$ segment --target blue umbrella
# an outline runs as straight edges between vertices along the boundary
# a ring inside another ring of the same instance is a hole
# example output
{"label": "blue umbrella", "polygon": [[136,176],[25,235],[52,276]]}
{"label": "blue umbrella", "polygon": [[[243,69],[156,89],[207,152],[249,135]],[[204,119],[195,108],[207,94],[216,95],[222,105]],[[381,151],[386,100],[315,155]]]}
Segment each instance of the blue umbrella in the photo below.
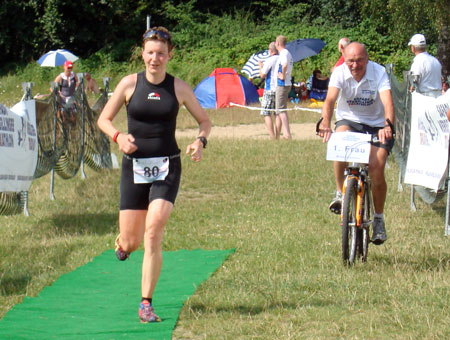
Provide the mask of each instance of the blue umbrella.
{"label": "blue umbrella", "polygon": [[56,50],[53,50],[48,52],[42,56],[41,56],[37,62],[43,67],[51,67],[60,66],[64,64],[64,62],[68,60],[72,62],[73,62],[77,60],[79,58],[69,51],[64,49],[60,49]]}
{"label": "blue umbrella", "polygon": [[286,44],[286,47],[291,54],[295,63],[311,56],[317,55],[322,49],[326,44],[326,43],[319,39],[311,38],[305,39],[298,39],[290,42]]}
{"label": "blue umbrella", "polygon": [[[291,54],[294,62],[300,61],[308,57],[313,56],[319,53],[326,44],[326,43],[319,39],[311,38],[305,39],[298,39],[290,42],[286,44],[286,47]],[[260,60],[264,62],[270,55],[268,50],[264,50],[253,54],[246,63],[240,72],[247,74],[246,75],[250,78],[259,78],[259,67],[258,63]]]}

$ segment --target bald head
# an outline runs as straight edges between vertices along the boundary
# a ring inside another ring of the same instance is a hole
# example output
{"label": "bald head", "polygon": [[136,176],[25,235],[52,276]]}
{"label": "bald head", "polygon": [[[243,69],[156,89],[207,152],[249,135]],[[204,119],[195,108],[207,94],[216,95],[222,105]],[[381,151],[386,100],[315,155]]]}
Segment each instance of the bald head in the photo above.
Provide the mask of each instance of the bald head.
{"label": "bald head", "polygon": [[338,49],[342,54],[345,48],[350,42],[350,40],[348,38],[344,37],[340,39],[338,43]]}
{"label": "bald head", "polygon": [[348,44],[344,51],[344,58],[345,62],[353,77],[353,78],[359,82],[365,75],[366,69],[368,62],[368,54],[365,45],[361,43],[357,42],[353,42]]}
{"label": "bald head", "polygon": [[275,42],[271,42],[269,45],[269,50],[270,54],[277,54],[278,52],[276,47]]}
{"label": "bald head", "polygon": [[364,44],[357,42],[350,42],[344,49],[344,57],[345,59],[346,55],[353,54],[363,55],[367,57],[368,59],[368,53]]}

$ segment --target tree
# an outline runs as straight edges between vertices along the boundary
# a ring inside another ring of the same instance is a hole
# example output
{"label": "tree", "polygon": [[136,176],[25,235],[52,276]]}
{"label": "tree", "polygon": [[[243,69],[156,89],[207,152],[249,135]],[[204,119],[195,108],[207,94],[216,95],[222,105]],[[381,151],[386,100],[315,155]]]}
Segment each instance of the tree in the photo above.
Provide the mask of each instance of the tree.
{"label": "tree", "polygon": [[36,22],[37,14],[37,10],[36,1],[24,0],[18,1],[3,1],[0,6],[0,63],[3,64],[17,60],[23,60],[31,57],[32,53],[36,47],[39,35]]}
{"label": "tree", "polygon": [[437,58],[441,61],[442,67],[442,73],[444,76],[446,78],[450,76],[450,18],[450,1],[446,0],[436,1],[437,19],[437,27],[439,31],[439,36],[437,50]]}
{"label": "tree", "polygon": [[407,43],[410,37],[416,33],[421,33],[425,35],[427,40],[427,44],[437,48],[437,57],[440,61],[443,67],[443,74],[446,76],[450,75],[450,34],[449,30],[450,20],[450,1],[446,0],[411,0],[407,1],[401,0],[362,0],[361,11],[363,17],[377,17],[378,31],[391,36],[396,41],[399,48],[407,48]]}

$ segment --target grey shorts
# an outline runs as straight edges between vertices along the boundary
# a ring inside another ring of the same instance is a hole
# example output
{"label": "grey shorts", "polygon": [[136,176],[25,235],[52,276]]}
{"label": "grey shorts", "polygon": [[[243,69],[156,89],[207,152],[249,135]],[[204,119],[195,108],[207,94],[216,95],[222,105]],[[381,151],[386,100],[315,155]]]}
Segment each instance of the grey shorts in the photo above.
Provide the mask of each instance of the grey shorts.
{"label": "grey shorts", "polygon": [[[287,107],[288,97],[289,91],[290,93],[291,86],[277,86],[276,91],[276,103],[275,105],[277,110],[282,109],[286,109]],[[276,112],[279,113],[285,113],[288,111],[279,111],[281,112]]]}
{"label": "grey shorts", "polygon": [[[384,127],[372,127],[365,124],[343,119],[336,122],[335,124],[335,128],[342,126],[346,126],[350,127],[350,131],[374,135],[377,135],[379,130]],[[374,146],[379,147],[386,149],[389,155],[395,143],[395,139],[393,136],[391,139],[387,140],[382,144],[379,142],[374,142],[370,143]]]}
{"label": "grey shorts", "polygon": [[261,114],[263,116],[269,116],[272,114],[276,114],[275,107],[275,91],[267,91],[265,90],[262,97],[261,106],[262,107]]}

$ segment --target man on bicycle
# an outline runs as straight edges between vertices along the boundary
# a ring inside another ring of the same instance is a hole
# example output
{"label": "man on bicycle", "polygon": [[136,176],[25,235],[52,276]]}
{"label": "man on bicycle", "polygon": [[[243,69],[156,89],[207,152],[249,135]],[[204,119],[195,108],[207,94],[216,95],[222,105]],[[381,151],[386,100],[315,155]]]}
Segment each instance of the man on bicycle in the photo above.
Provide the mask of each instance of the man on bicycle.
{"label": "man on bicycle", "polygon": [[[328,141],[332,132],[331,123],[334,107],[337,100],[336,119],[336,132],[351,131],[378,135],[379,142],[372,144],[369,162],[369,173],[372,183],[372,189],[374,208],[373,232],[371,241],[376,244],[381,244],[387,239],[384,218],[384,206],[387,189],[384,173],[385,163],[394,143],[393,129],[389,123],[394,124],[394,110],[389,79],[385,70],[382,66],[369,60],[368,54],[364,44],[352,41],[344,50],[344,63],[336,68],[331,75],[328,91],[322,110],[322,121],[319,131],[319,136],[323,137],[324,142]],[[344,181],[344,170],[347,164],[343,162],[334,162],[334,170],[336,185],[336,195],[329,207],[332,212],[340,214],[342,203],[342,189]]]}

